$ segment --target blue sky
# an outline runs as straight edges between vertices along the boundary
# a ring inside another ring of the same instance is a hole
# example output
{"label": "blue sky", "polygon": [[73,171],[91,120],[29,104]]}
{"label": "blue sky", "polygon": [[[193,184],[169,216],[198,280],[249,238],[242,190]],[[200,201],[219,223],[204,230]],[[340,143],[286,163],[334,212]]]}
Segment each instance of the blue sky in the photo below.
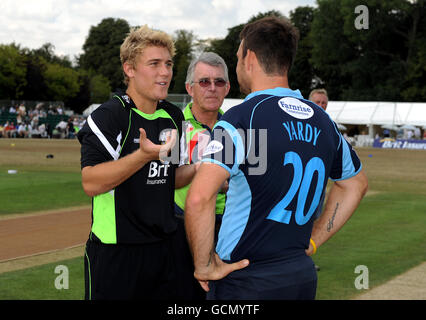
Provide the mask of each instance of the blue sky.
{"label": "blue sky", "polygon": [[82,47],[89,31],[90,27],[99,24],[104,17],[124,18],[132,26],[147,24],[151,27],[165,31],[172,34],[179,29],[191,30],[199,39],[224,37],[227,33],[227,29],[244,22],[254,15],[271,10],[277,10],[286,15],[292,10],[299,6],[316,6],[316,0],[166,0],[85,0],[0,0],[0,44],[9,44],[14,42],[30,49],[40,48],[42,44],[49,42],[53,44],[57,55],[68,55],[71,59],[82,52]]}

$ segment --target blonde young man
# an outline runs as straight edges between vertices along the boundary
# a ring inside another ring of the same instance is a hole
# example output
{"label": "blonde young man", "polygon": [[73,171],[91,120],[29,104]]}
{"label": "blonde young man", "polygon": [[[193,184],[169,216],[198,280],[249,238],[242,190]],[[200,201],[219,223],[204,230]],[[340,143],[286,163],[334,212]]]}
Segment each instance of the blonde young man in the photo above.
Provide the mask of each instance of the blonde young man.
{"label": "blonde young man", "polygon": [[[183,125],[183,135],[181,139],[181,164],[195,164],[200,161],[205,148],[210,141],[213,127],[223,113],[220,109],[224,100],[230,89],[227,66],[224,60],[214,52],[205,52],[192,61],[187,72],[186,89],[193,101],[188,104],[184,110],[185,121]],[[176,243],[177,264],[180,273],[179,282],[181,280],[179,298],[187,300],[199,300],[205,298],[205,294],[193,276],[194,269],[191,254],[188,247],[184,226],[183,216],[185,208],[185,201],[189,186],[188,185],[175,191],[175,213],[178,219],[178,229]],[[216,226],[219,227],[225,204],[225,192],[223,188],[218,195],[216,203]]]}
{"label": "blonde young man", "polygon": [[[81,146],[82,185],[84,190],[92,199],[92,225],[85,255],[85,299],[175,299],[176,289],[176,279],[172,249],[172,239],[177,226],[173,208],[174,204],[173,197],[175,185],[179,186],[176,170],[179,161],[160,161],[160,156],[172,152],[178,144],[167,138],[177,131],[181,134],[182,113],[177,107],[165,101],[172,76],[173,57],[175,50],[171,37],[165,33],[144,27],[132,30],[122,44],[120,54],[127,90],[116,94],[90,115],[78,136]],[[192,169],[188,165],[182,169]]]}

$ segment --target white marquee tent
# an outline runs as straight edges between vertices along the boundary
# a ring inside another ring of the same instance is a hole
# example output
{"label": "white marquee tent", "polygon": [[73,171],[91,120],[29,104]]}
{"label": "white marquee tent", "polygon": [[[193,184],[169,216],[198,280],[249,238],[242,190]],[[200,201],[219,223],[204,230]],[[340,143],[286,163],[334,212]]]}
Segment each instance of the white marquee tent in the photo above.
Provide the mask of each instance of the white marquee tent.
{"label": "white marquee tent", "polygon": [[388,102],[365,102],[343,101],[330,101],[327,108],[327,112],[335,122],[343,124],[366,125],[391,125],[396,126],[409,125],[426,127],[426,103]]}
{"label": "white marquee tent", "polygon": [[[411,125],[426,128],[426,103],[394,102],[373,102],[341,101],[330,101],[327,108],[327,112],[334,121],[340,124],[357,125],[383,125],[394,126]],[[222,109],[225,111],[235,105],[239,104],[244,100],[238,99],[225,99]]]}
{"label": "white marquee tent", "polygon": [[83,111],[83,116],[87,117],[95,110],[101,105],[99,104],[91,104],[90,106]]}
{"label": "white marquee tent", "polygon": [[[368,127],[379,126],[395,126],[412,125],[426,129],[426,103],[394,102],[379,102],[335,101],[330,101],[327,108],[327,112],[336,123],[346,125],[364,125]],[[226,111],[232,107],[243,102],[243,99],[225,99],[221,110]],[[87,116],[100,105],[98,104],[93,104],[84,111],[84,115]]]}

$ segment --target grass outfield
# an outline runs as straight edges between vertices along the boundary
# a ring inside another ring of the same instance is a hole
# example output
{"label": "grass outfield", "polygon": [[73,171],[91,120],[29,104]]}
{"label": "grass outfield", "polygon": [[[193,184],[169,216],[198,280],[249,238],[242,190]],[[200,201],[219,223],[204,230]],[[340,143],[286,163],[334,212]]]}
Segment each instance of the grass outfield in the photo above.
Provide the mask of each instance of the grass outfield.
{"label": "grass outfield", "polygon": [[[80,146],[77,140],[59,140],[53,139],[49,140],[33,139],[0,139],[0,215],[63,208],[84,205],[90,205],[90,198],[85,195],[81,187],[80,160]],[[8,174],[9,170],[17,170],[16,174]],[[46,155],[53,155],[53,158],[47,158]]]}
{"label": "grass outfield", "polygon": [[[322,269],[318,273],[318,282],[317,299],[349,299],[365,291],[356,289],[354,283],[359,274],[355,273],[355,268],[359,265],[365,265],[369,271],[369,289],[383,283],[426,260],[426,175],[426,152],[422,150],[394,150],[361,148],[357,150],[369,179],[369,192],[349,222],[328,242],[319,248],[313,260]],[[83,262],[82,257],[42,266],[0,274],[0,299],[81,299],[83,295]],[[19,163],[23,168],[28,167],[28,172],[55,172],[58,176],[64,174],[64,180],[68,179],[65,173],[75,173],[79,177],[79,164],[78,142],[58,140],[51,144],[43,142],[44,149],[37,147],[38,152],[29,153],[28,157],[35,156],[34,165],[31,165],[32,160],[13,155],[15,161],[20,158],[24,163]],[[11,140],[0,139],[0,170],[8,169],[14,162],[6,163],[3,157],[5,151],[11,151],[10,156],[16,152],[24,152],[27,147],[17,145],[10,147]],[[56,290],[53,283],[58,275],[54,273],[55,267],[61,264],[69,267],[69,290]],[[43,158],[50,147],[60,149],[62,142],[63,152],[69,155],[62,158],[65,164],[59,163],[59,155],[50,161],[58,158],[58,162],[48,162]],[[52,188],[57,197],[62,197],[62,189]],[[0,188],[1,192],[6,189],[1,175]],[[81,197],[81,204],[86,204],[87,197]],[[74,185],[76,194],[81,186]],[[43,199],[42,192],[38,199]],[[38,181],[31,189],[37,186]]]}
{"label": "grass outfield", "polygon": [[[83,257],[80,257],[35,267],[17,271],[0,274],[0,300],[80,300],[84,299],[84,276]],[[64,271],[59,269],[55,271],[57,266],[66,266],[68,270],[68,289],[57,289],[55,284],[65,285],[61,278],[56,278],[62,276]]]}

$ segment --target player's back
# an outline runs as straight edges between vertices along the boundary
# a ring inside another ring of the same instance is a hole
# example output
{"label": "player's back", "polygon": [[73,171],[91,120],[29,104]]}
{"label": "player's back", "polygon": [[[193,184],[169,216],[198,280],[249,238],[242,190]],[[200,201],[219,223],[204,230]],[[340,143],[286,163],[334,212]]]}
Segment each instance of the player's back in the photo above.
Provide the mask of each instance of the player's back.
{"label": "player's back", "polygon": [[228,166],[231,176],[226,205],[217,247],[218,254],[225,260],[236,261],[246,257],[252,261],[302,255],[309,242],[314,214],[317,209],[329,177],[339,180],[344,170],[355,172],[359,168],[351,162],[351,152],[334,124],[326,113],[318,106],[287,89],[277,90],[270,94],[269,90],[254,96],[227,112],[218,124],[230,134],[234,143],[235,162]]}

